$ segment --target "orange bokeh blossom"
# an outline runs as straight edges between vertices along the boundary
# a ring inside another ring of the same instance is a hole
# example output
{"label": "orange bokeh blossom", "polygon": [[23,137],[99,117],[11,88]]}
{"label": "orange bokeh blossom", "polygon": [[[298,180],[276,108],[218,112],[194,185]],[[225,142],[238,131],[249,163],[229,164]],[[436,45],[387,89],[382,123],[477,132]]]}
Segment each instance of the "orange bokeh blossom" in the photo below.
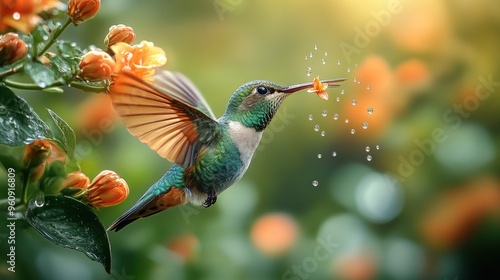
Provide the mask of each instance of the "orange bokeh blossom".
{"label": "orange bokeh blossom", "polygon": [[145,80],[151,80],[155,72],[155,68],[164,65],[167,60],[165,53],[161,48],[154,46],[153,42],[143,41],[140,44],[132,45],[122,42],[116,43],[109,48],[114,52],[116,64],[115,72],[118,73],[123,69],[130,70],[139,77]]}
{"label": "orange bokeh blossom", "polygon": [[0,4],[0,32],[3,32],[11,28],[18,30],[24,33],[29,33],[39,24],[42,19],[38,14],[56,7],[61,4],[59,0],[3,0]]}

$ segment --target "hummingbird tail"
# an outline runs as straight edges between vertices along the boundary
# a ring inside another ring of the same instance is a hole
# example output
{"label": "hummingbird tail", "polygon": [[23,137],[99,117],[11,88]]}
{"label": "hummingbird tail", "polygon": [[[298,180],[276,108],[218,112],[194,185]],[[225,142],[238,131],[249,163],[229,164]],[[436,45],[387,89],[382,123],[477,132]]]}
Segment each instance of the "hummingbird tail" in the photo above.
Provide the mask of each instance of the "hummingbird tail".
{"label": "hummingbird tail", "polygon": [[116,220],[111,225],[107,230],[117,232],[124,227],[138,219],[143,218],[173,207],[187,203],[187,200],[183,189],[172,187],[165,193],[157,194],[153,193],[147,192],[135,205]]}

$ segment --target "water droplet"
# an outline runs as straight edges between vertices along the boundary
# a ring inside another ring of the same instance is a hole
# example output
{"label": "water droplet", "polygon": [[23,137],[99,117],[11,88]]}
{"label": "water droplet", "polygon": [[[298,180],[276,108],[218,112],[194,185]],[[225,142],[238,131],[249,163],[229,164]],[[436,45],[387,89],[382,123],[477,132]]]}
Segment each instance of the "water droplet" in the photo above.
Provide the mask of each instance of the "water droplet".
{"label": "water droplet", "polygon": [[371,155],[367,155],[366,159],[368,160],[366,161],[371,161],[372,160],[372,156]]}
{"label": "water droplet", "polygon": [[341,91],[341,95],[344,95],[345,94],[345,90],[343,88]]}
{"label": "water droplet", "polygon": [[353,79],[354,84],[355,83],[357,83],[357,78],[355,76]]}
{"label": "water droplet", "polygon": [[366,88],[368,90],[370,90],[370,85],[367,85]]}
{"label": "water droplet", "polygon": [[314,57],[313,56],[312,51],[309,55],[310,58]]}
{"label": "water droplet", "polygon": [[305,56],[305,60],[308,60],[308,56]]}
{"label": "water droplet", "polygon": [[7,109],[4,105],[0,105],[0,115],[2,115],[7,114],[8,110]]}
{"label": "water droplet", "polygon": [[332,153],[333,158],[334,157],[338,156],[337,155],[337,154],[334,150]]}
{"label": "water droplet", "polygon": [[315,46],[314,44],[314,50],[317,50],[318,49],[316,44]]}
{"label": "water droplet", "polygon": [[319,183],[317,180],[314,180],[312,183],[313,186],[316,187],[320,184]]}
{"label": "water droplet", "polygon": [[367,108],[368,115],[369,113],[370,115],[373,114],[373,109],[374,108],[371,107]]}
{"label": "water droplet", "polygon": [[349,124],[349,121],[347,117],[344,122],[347,124],[348,122]]}
{"label": "water droplet", "polygon": [[339,102],[340,102],[340,97],[336,97],[336,101]]}
{"label": "water droplet", "polygon": [[322,59],[322,64],[326,64],[326,63],[325,59]]}
{"label": "water droplet", "polygon": [[328,116],[327,115],[327,110],[323,110],[322,115],[324,117]]}
{"label": "water droplet", "polygon": [[313,115],[311,114],[309,114],[308,118],[311,122],[313,119]]}
{"label": "water droplet", "polygon": [[307,72],[306,70],[306,75],[309,76],[311,76],[312,69],[310,68],[312,67],[308,67]]}
{"label": "water droplet", "polygon": [[42,38],[44,41],[48,40],[49,38],[49,36],[47,35],[43,35]]}
{"label": "water droplet", "polygon": [[328,54],[326,50],[324,53],[324,56],[328,56]]}
{"label": "water droplet", "polygon": [[358,81],[357,84],[360,85],[360,81]]}
{"label": "water droplet", "polygon": [[350,73],[351,71],[351,69],[349,68],[347,68],[347,72]]}
{"label": "water droplet", "polygon": [[358,64],[356,62],[355,65],[356,69],[358,66]]}
{"label": "water droplet", "polygon": [[318,159],[321,159],[322,158],[322,154],[321,153],[317,155]]}
{"label": "water droplet", "polygon": [[324,138],[325,134],[325,131],[322,131],[321,133],[321,137],[322,135]]}
{"label": "water droplet", "polygon": [[365,149],[366,152],[370,152],[370,147],[368,146],[366,146]]}
{"label": "water droplet", "polygon": [[368,127],[368,123],[367,122],[363,122],[362,124],[362,128],[365,129],[369,128]]}
{"label": "water droplet", "polygon": [[378,151],[380,148],[380,147],[377,143],[376,148]]}
{"label": "water droplet", "polygon": [[45,201],[44,195],[45,194],[41,193],[37,195],[34,202],[37,207],[42,207],[44,205]]}
{"label": "water droplet", "polygon": [[337,62],[337,65],[341,65],[341,61],[339,59]]}
{"label": "water droplet", "polygon": [[314,128],[314,129],[316,132],[319,131],[320,128],[319,125],[315,125]]}
{"label": "water droplet", "polygon": [[353,127],[351,130],[351,134],[355,134],[355,129]]}
{"label": "water droplet", "polygon": [[338,120],[339,116],[337,113],[335,114],[334,114],[333,118],[335,121]]}
{"label": "water droplet", "polygon": [[351,103],[354,107],[357,103],[357,100],[355,99],[354,98],[351,102]]}
{"label": "water droplet", "polygon": [[19,20],[21,16],[19,12],[15,12],[12,14],[12,18],[15,20]]}

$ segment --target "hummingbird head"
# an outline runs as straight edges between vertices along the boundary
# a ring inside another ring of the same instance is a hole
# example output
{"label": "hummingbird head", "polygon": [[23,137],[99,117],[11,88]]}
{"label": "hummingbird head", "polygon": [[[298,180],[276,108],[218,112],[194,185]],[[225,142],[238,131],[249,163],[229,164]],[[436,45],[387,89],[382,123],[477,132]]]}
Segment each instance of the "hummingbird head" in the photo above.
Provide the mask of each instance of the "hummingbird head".
{"label": "hummingbird head", "polygon": [[[229,101],[226,111],[222,117],[229,121],[240,121],[244,126],[253,128],[257,131],[263,131],[270,122],[284,100],[293,93],[301,90],[313,87],[313,83],[311,82],[288,86],[283,86],[269,81],[261,80],[256,80],[244,84],[237,89],[232,95]],[[345,80],[346,79],[322,80],[330,86],[340,86],[333,83]]]}

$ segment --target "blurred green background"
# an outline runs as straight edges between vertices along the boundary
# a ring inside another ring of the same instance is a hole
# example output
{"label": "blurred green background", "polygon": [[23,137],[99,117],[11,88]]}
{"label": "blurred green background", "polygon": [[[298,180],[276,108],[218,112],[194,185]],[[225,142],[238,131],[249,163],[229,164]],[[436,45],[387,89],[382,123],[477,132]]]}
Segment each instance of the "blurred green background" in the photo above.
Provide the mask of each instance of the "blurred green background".
{"label": "blurred green background", "polygon": [[[70,27],[63,37],[84,46],[95,45],[100,48],[110,25],[122,23],[132,27],[137,35],[135,42],[150,41],[165,50],[168,60],[165,69],[183,72],[198,86],[217,116],[221,115],[233,90],[249,80],[265,79],[284,84],[306,82],[318,75],[322,78],[348,77],[341,88],[328,90],[330,98],[327,102],[305,91],[287,99],[265,134],[248,172],[241,181],[220,195],[216,204],[208,209],[188,205],[172,209],[134,223],[118,233],[110,233],[113,258],[111,275],[106,274],[100,264],[91,261],[79,253],[52,245],[32,229],[17,231],[17,273],[6,272],[5,262],[0,265],[2,279],[370,279],[494,279],[500,276],[500,180],[498,174],[500,167],[499,93],[500,3],[491,0],[431,1],[378,0],[374,1],[264,1],[230,0],[191,1],[103,0],[99,14],[94,19],[77,27]],[[50,108],[69,122],[75,129],[82,148],[81,170],[92,178],[105,168],[115,171],[128,181],[131,191],[128,199],[118,206],[100,209],[97,214],[107,226],[131,206],[171,165],[132,136],[116,121],[110,134],[99,131],[91,119],[106,111],[99,97],[69,88],[64,95],[15,91],[28,101],[45,119],[44,108]]]}

